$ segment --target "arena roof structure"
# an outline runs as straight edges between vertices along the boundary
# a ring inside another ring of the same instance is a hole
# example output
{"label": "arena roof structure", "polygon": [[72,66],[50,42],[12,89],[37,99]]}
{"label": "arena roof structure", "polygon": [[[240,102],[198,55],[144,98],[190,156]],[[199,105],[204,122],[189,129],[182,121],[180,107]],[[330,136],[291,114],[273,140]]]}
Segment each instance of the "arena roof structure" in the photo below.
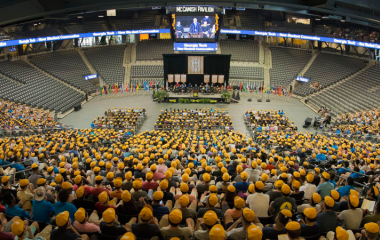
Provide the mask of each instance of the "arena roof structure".
{"label": "arena roof structure", "polygon": [[190,1],[180,0],[174,1],[140,0],[56,0],[52,1],[46,0],[8,0],[0,3],[0,27],[3,27],[30,21],[40,21],[44,19],[65,19],[68,15],[75,14],[104,11],[110,9],[128,9],[132,10],[145,9],[152,9],[152,7],[164,8],[179,5],[204,5],[225,7],[232,8],[259,9],[277,12],[289,12],[312,16],[316,18],[320,18],[338,20],[364,25],[370,27],[380,28],[380,1],[372,0],[364,0],[360,1],[354,0],[272,0],[263,1],[243,0],[224,0]]}

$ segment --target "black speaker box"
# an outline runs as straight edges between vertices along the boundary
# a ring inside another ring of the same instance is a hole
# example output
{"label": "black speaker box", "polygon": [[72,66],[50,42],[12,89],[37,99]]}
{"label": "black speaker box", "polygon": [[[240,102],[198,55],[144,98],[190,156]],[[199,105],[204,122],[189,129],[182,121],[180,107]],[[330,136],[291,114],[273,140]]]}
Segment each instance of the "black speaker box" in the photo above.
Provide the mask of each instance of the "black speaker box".
{"label": "black speaker box", "polygon": [[82,108],[81,105],[82,104],[78,104],[74,106],[74,111],[78,111]]}
{"label": "black speaker box", "polygon": [[248,102],[251,102],[252,100],[252,98],[248,98]]}
{"label": "black speaker box", "polygon": [[266,102],[270,102],[270,99],[266,99]]}
{"label": "black speaker box", "polygon": [[257,99],[258,102],[262,102],[262,99]]}

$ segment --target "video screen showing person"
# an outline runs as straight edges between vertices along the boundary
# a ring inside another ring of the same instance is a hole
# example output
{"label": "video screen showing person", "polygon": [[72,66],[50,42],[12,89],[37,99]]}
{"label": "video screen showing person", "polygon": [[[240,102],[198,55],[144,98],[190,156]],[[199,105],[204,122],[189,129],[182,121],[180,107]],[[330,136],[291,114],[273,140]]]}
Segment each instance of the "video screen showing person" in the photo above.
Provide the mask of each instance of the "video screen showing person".
{"label": "video screen showing person", "polygon": [[175,19],[175,39],[188,38],[202,38],[215,39],[215,16],[211,16],[207,15],[203,16],[179,16],[177,15]]}

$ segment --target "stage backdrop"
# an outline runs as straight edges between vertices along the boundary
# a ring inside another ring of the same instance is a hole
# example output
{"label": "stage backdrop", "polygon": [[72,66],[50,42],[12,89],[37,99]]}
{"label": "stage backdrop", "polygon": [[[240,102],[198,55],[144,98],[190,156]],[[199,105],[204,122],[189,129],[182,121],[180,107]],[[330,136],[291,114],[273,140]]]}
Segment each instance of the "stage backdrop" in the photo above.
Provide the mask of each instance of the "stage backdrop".
{"label": "stage backdrop", "polygon": [[[168,79],[168,74],[187,74],[187,83],[198,84],[198,87],[204,80],[204,75],[224,75],[224,79],[228,86],[229,75],[230,61],[231,55],[213,54],[163,54],[164,62],[164,74],[165,86]],[[192,71],[191,68],[192,65],[190,64],[192,59],[197,59],[193,64],[198,65],[193,69],[197,71]]]}

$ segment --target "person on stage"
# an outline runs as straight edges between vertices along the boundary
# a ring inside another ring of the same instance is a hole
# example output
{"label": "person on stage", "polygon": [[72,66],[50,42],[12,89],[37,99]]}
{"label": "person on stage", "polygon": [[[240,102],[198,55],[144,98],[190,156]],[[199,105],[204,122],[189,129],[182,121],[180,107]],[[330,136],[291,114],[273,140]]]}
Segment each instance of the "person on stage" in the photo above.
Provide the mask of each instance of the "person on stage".
{"label": "person on stage", "polygon": [[185,83],[182,84],[182,88],[186,94],[187,91],[187,87]]}
{"label": "person on stage", "polygon": [[202,26],[203,25],[205,21],[207,25],[207,27],[208,25],[211,29],[212,21],[209,17],[210,16],[205,16],[201,21]]}
{"label": "person on stage", "polygon": [[205,88],[205,92],[208,93],[209,89],[209,85],[210,84],[206,83]]}
{"label": "person on stage", "polygon": [[210,36],[210,26],[208,26],[206,21],[204,21],[201,26],[201,33],[203,33],[203,38],[210,38],[211,34]]}
{"label": "person on stage", "polygon": [[201,23],[197,22],[197,18],[194,18],[192,23],[191,23],[189,31],[190,35],[195,35],[195,38],[197,34],[198,35],[200,31],[200,24]]}
{"label": "person on stage", "polygon": [[212,21],[209,17],[210,16],[205,16],[201,21],[201,31],[203,34],[203,38],[210,38],[211,35]]}
{"label": "person on stage", "polygon": [[177,23],[175,27],[175,32],[176,38],[182,38],[182,33],[183,35],[184,30],[183,26],[182,26],[180,21],[177,21]]}
{"label": "person on stage", "polygon": [[198,88],[197,84],[195,84],[194,89],[194,90],[198,90]]}

